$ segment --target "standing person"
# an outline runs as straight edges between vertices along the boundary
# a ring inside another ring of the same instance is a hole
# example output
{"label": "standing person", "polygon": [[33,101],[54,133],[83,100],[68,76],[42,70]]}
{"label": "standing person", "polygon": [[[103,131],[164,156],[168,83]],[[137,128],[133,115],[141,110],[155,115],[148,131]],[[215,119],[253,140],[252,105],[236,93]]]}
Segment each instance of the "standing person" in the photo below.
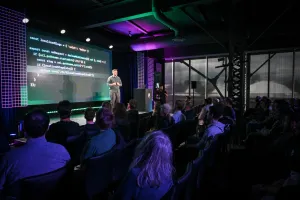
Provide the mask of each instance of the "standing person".
{"label": "standing person", "polygon": [[161,104],[162,105],[166,103],[166,98],[168,95],[164,88],[164,87],[161,83],[160,86],[158,90],[157,91],[157,95],[158,99],[156,100],[159,100]]}
{"label": "standing person", "polygon": [[116,103],[120,103],[120,87],[122,86],[122,82],[119,76],[118,75],[118,71],[117,69],[113,69],[112,72],[112,76],[111,76],[107,79],[107,83],[109,87],[110,91],[111,107],[113,110],[116,104]]}

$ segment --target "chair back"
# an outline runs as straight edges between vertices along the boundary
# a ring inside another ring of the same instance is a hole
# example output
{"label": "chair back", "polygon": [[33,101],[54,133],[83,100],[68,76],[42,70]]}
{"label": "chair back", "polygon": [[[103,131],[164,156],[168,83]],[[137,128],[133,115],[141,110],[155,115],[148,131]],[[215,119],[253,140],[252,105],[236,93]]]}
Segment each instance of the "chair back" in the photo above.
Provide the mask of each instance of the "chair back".
{"label": "chair back", "polygon": [[86,136],[83,134],[81,134],[79,135],[71,141],[68,141],[66,144],[66,148],[68,151],[70,155],[71,159],[72,165],[75,166],[80,164],[80,160],[86,141]]}
{"label": "chair back", "polygon": [[68,178],[68,167],[66,166],[64,167],[59,169],[45,174],[29,177],[20,180],[19,184],[20,188],[19,199],[42,200],[40,199],[46,200],[50,199],[49,200],[61,197],[63,192],[67,192],[64,189],[66,185]]}
{"label": "chair back", "polygon": [[189,163],[187,166],[187,168],[185,174],[181,177],[180,177],[176,183],[175,187],[175,191],[173,197],[174,200],[181,199],[179,200],[188,199],[188,192],[189,192],[188,188],[188,184],[191,178],[192,172],[192,163]]}
{"label": "chair back", "polygon": [[113,181],[113,177],[114,169],[119,152],[118,150],[113,150],[99,156],[91,158],[85,161],[85,165],[83,167],[84,171],[85,187],[86,192],[89,199],[93,199],[96,195],[100,194],[106,190]]}
{"label": "chair back", "polygon": [[197,192],[200,188],[201,184],[203,183],[203,179],[205,172],[205,158],[202,156],[199,157],[192,161],[192,170],[191,179],[190,179],[188,188],[189,192],[187,194],[189,197],[189,199],[195,199],[196,197]]}
{"label": "chair back", "polygon": [[177,138],[180,133],[180,131],[181,123],[176,123],[178,124],[175,124],[165,129],[162,129],[163,132],[167,135],[168,135],[172,143],[173,148],[176,149],[179,145],[177,139]]}
{"label": "chair back", "polygon": [[136,147],[139,144],[140,140],[133,140],[123,149],[120,152],[116,161],[117,162],[114,174],[114,181],[119,181],[123,179],[126,175],[128,171],[130,165],[133,159]]}

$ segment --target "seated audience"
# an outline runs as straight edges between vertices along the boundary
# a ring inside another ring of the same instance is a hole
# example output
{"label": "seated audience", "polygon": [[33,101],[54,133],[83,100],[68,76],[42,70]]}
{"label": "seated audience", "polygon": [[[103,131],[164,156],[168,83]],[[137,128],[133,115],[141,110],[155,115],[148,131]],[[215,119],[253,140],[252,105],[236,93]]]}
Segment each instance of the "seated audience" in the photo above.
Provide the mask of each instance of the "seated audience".
{"label": "seated audience", "polygon": [[194,120],[196,116],[195,112],[192,108],[192,107],[191,103],[187,103],[186,102],[185,107],[183,114],[185,115],[187,121],[188,120]]}
{"label": "seated audience", "polygon": [[131,99],[128,104],[127,109],[127,113],[129,122],[132,123],[137,123],[139,120],[139,113],[137,109],[137,101],[133,99]]}
{"label": "seated audience", "polygon": [[235,121],[236,119],[236,114],[234,109],[233,108],[233,103],[231,99],[227,97],[228,98],[225,98],[224,104],[225,108],[224,109],[224,113],[226,113],[226,116],[229,117]]}
{"label": "seated audience", "polygon": [[186,119],[185,115],[182,112],[184,105],[184,103],[180,100],[176,100],[175,105],[175,107],[174,112],[172,116],[174,119],[175,124],[181,122],[181,121],[185,121]]}
{"label": "seated audience", "polygon": [[[290,174],[284,179],[278,180],[276,181],[270,185],[261,185],[263,184],[256,185],[252,187],[252,191],[254,196],[259,199],[262,199],[262,196],[268,197],[268,199],[277,199],[275,198],[279,191],[285,188],[297,186],[295,187],[299,188],[300,184],[300,124],[298,121],[295,131],[294,135],[291,140],[290,146],[291,152],[290,150],[289,164]],[[297,200],[300,197],[298,196]]]}
{"label": "seated audience", "polygon": [[128,118],[130,125],[130,131],[131,131],[130,135],[130,139],[135,138],[137,138],[139,133],[139,126],[140,120],[139,113],[137,109],[137,101],[133,99],[131,99],[128,104],[127,108],[127,112]]}
{"label": "seated audience", "polygon": [[160,112],[161,110],[160,115],[157,119],[156,130],[158,130],[170,127],[171,126],[174,124],[175,124],[174,119],[170,114],[171,112],[171,106],[168,104],[163,104],[161,107]]}
{"label": "seated audience", "polygon": [[186,96],[185,99],[185,104],[192,104],[191,99],[191,97],[190,96]]}
{"label": "seated audience", "polygon": [[115,117],[115,122],[116,126],[121,126],[130,124],[129,123],[128,116],[125,105],[121,103],[117,103],[115,106],[114,110],[113,108],[114,119]]}
{"label": "seated audience", "polygon": [[102,108],[97,112],[96,117],[96,123],[99,127],[100,128],[100,132],[96,135],[91,138],[86,145],[83,152],[83,159],[85,160],[92,157],[98,156],[112,149],[116,143],[116,135],[114,131],[112,129],[114,118],[113,114],[112,113],[109,109],[105,108]]}
{"label": "seated audience", "polygon": [[116,132],[120,133],[125,140],[125,141],[129,141],[131,136],[130,123],[128,119],[128,113],[127,113],[125,105],[121,103],[117,103],[115,104],[114,113],[115,122],[114,126],[114,130],[116,130]]}
{"label": "seated audience", "polygon": [[90,138],[99,133],[100,130],[98,126],[94,122],[95,114],[95,110],[94,112],[93,108],[87,108],[85,112],[84,116],[86,120],[86,126],[85,124],[82,128],[86,138],[87,139],[89,140]]}
{"label": "seated audience", "polygon": [[46,132],[46,137],[47,141],[59,144],[66,146],[68,142],[74,140],[74,138],[77,138],[80,134],[80,128],[79,124],[75,122],[70,119],[72,110],[70,101],[65,100],[60,102],[59,103],[57,109],[60,117],[60,121],[55,123],[51,124],[47,133]]}
{"label": "seated audience", "polygon": [[160,116],[161,110],[161,105],[160,101],[155,101],[154,104],[154,108],[152,113],[151,118],[149,122],[150,131],[151,130],[155,130],[158,124],[158,120]]}
{"label": "seated audience", "polygon": [[40,109],[36,109],[26,115],[24,121],[24,126],[26,137],[28,138],[27,143],[22,146],[13,149],[5,154],[2,161],[0,165],[0,190],[4,190],[9,191],[12,184],[19,180],[23,178],[44,174],[49,172],[54,171],[65,166],[69,162],[70,158],[69,154],[65,148],[59,144],[51,143],[46,141],[45,137],[45,133],[48,128],[50,120],[46,112]]}
{"label": "seated audience", "polygon": [[223,116],[224,108],[222,104],[217,104],[215,105],[210,107],[209,110],[208,117],[208,121],[210,121],[210,123],[204,133],[204,134],[201,139],[196,145],[198,148],[202,149],[206,149],[210,144],[210,142],[216,135],[224,133],[224,131],[225,125],[219,121]]}
{"label": "seated audience", "polygon": [[102,108],[106,108],[110,110],[112,110],[111,105],[112,104],[108,101],[102,103]]}
{"label": "seated audience", "polygon": [[155,200],[160,199],[169,191],[173,184],[173,174],[174,170],[172,162],[173,154],[172,149],[172,145],[168,136],[161,132],[162,131],[158,131],[150,134],[145,137],[140,143],[137,147],[133,161],[131,164],[127,177],[125,179],[114,195],[114,199],[123,200],[129,200],[133,199],[138,200]]}
{"label": "seated audience", "polygon": [[205,100],[205,104],[201,110],[201,111],[198,117],[199,123],[199,125],[204,125],[206,120],[207,114],[209,111],[209,109],[212,105],[213,107],[212,98],[208,98],[206,99]]}
{"label": "seated audience", "polygon": [[10,148],[8,140],[4,133],[0,133],[0,156],[4,154],[5,153],[10,150]]}

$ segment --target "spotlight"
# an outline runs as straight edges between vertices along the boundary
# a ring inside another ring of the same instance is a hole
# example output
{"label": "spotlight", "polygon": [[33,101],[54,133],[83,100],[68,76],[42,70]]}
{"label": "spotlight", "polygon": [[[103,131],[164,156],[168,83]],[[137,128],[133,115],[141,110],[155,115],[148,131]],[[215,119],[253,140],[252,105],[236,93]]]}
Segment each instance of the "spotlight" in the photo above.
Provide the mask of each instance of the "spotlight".
{"label": "spotlight", "polygon": [[113,45],[109,45],[109,49],[112,49],[113,47]]}
{"label": "spotlight", "polygon": [[86,42],[90,42],[92,40],[90,38],[86,38]]}
{"label": "spotlight", "polygon": [[25,18],[21,21],[26,24],[29,22],[29,19],[27,18]]}
{"label": "spotlight", "polygon": [[65,28],[64,30],[63,28],[60,32],[61,34],[65,34],[66,32]]}

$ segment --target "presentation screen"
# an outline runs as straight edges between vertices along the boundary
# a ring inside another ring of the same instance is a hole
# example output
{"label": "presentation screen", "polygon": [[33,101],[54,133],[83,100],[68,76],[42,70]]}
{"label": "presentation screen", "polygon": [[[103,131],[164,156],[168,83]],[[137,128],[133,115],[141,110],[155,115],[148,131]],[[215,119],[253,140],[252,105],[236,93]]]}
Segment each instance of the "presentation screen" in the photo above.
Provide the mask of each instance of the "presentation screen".
{"label": "presentation screen", "polygon": [[28,105],[55,104],[62,100],[68,100],[72,102],[109,101],[109,89],[106,83],[107,79],[111,74],[111,51],[92,46],[82,43],[69,41],[58,36],[54,36],[43,33],[41,34],[37,32],[27,32],[27,69],[28,91]]}

